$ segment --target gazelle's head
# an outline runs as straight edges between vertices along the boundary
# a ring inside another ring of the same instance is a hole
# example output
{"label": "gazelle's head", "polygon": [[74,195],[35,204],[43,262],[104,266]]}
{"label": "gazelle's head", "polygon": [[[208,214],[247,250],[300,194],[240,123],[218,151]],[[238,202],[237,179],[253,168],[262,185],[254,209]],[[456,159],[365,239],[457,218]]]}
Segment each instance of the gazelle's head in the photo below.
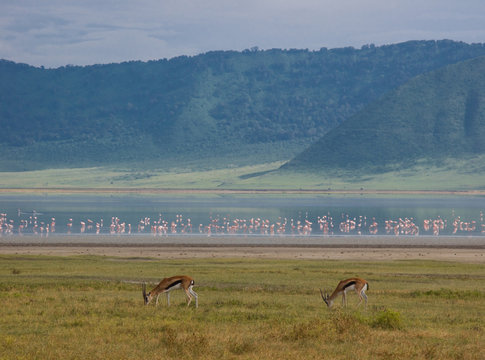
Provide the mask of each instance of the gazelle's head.
{"label": "gazelle's head", "polygon": [[151,293],[150,291],[147,295],[146,290],[146,283],[143,283],[142,288],[142,292],[145,306],[146,305],[148,305],[152,298]]}
{"label": "gazelle's head", "polygon": [[333,300],[330,300],[329,298],[329,294],[327,293],[324,295],[323,291],[320,289],[321,296],[323,300],[329,309],[330,308],[331,308],[333,304]]}

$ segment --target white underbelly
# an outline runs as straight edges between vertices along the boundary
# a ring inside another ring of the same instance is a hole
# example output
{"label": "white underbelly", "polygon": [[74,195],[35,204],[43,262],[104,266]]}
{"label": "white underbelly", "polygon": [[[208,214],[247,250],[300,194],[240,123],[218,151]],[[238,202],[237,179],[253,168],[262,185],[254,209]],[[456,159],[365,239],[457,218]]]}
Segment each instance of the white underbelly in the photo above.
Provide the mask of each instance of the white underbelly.
{"label": "white underbelly", "polygon": [[180,289],[181,287],[181,283],[179,283],[170,287],[165,290],[166,292],[171,291],[176,289]]}
{"label": "white underbelly", "polygon": [[345,292],[350,291],[356,290],[355,289],[355,285],[351,285],[345,288]]}

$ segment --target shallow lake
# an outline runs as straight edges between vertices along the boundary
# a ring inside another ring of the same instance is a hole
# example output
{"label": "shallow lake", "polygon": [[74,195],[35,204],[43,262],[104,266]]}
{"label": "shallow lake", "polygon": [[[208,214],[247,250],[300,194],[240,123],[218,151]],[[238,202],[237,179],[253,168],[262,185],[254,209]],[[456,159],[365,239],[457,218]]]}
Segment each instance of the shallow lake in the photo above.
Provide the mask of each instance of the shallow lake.
{"label": "shallow lake", "polygon": [[309,195],[115,195],[98,196],[94,195],[33,195],[1,194],[0,199],[1,226],[2,234],[35,234],[41,236],[60,234],[150,234],[164,235],[203,234],[305,235],[312,236],[325,234],[334,235],[384,235],[388,234],[413,235],[464,235],[485,236],[485,197],[460,196],[392,197]]}

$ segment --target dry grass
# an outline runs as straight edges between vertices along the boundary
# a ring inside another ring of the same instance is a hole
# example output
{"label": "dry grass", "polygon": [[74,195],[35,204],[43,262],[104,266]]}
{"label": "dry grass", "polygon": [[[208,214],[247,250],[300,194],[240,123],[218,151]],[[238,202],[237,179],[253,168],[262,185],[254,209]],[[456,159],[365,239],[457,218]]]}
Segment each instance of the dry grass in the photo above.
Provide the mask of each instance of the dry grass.
{"label": "dry grass", "polygon": [[[134,258],[0,256],[0,298],[1,304],[0,359],[84,359],[89,358],[122,359],[140,358],[163,359],[197,358],[204,359],[449,359],[480,359],[485,338],[484,318],[485,310],[485,278],[484,265],[421,261],[355,262],[296,260],[252,260],[234,259],[158,260]],[[164,276],[188,273],[196,278],[199,308],[186,308],[183,292],[171,293],[172,307],[166,308],[164,298],[160,306],[143,306],[140,284],[134,282],[143,280],[154,281]],[[356,297],[350,296],[350,308],[328,311],[319,297],[318,287],[334,287],[339,279],[356,275],[366,278],[370,284],[368,309],[355,309]]]}

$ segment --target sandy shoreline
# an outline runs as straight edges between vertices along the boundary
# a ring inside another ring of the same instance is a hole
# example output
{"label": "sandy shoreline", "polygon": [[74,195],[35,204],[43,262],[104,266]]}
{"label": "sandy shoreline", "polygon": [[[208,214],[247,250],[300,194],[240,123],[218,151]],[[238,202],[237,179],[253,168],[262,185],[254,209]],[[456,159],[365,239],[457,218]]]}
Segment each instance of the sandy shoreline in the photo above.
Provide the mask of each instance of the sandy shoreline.
{"label": "sandy shoreline", "polygon": [[233,194],[318,194],[341,195],[350,195],[354,194],[359,195],[448,195],[471,196],[485,195],[485,191],[480,189],[468,190],[389,190],[367,189],[297,189],[293,188],[281,189],[255,189],[251,188],[245,189],[239,189],[203,188],[199,189],[187,188],[162,188],[140,187],[104,187],[100,188],[78,187],[71,187],[8,187],[0,188],[0,193],[42,193],[63,194],[86,193],[98,193],[107,194],[111,193],[132,194]]}
{"label": "sandy shoreline", "polygon": [[129,258],[133,257],[167,259],[202,258],[249,258],[272,259],[355,260],[381,261],[386,260],[432,260],[466,262],[485,264],[485,251],[474,249],[454,249],[446,248],[442,249],[430,248],[365,248],[357,249],[353,248],[269,247],[191,247],[178,246],[166,247],[162,246],[146,247],[123,246],[119,247],[109,246],[98,246],[94,247],[78,246],[0,246],[0,254],[19,255],[39,255],[60,256],[83,255],[93,255]]}
{"label": "sandy shoreline", "polygon": [[168,259],[201,258],[239,258],[337,260],[367,260],[372,261],[395,260],[433,260],[467,262],[485,264],[485,237],[472,238],[464,237],[435,238],[415,237],[363,237],[297,238],[279,238],[263,237],[243,238],[219,237],[209,238],[197,236],[188,236],[172,238],[155,238],[143,236],[118,237],[61,236],[52,238],[16,237],[0,237],[0,254],[19,255],[48,255],[53,256],[94,255],[130,258],[130,257]]}

